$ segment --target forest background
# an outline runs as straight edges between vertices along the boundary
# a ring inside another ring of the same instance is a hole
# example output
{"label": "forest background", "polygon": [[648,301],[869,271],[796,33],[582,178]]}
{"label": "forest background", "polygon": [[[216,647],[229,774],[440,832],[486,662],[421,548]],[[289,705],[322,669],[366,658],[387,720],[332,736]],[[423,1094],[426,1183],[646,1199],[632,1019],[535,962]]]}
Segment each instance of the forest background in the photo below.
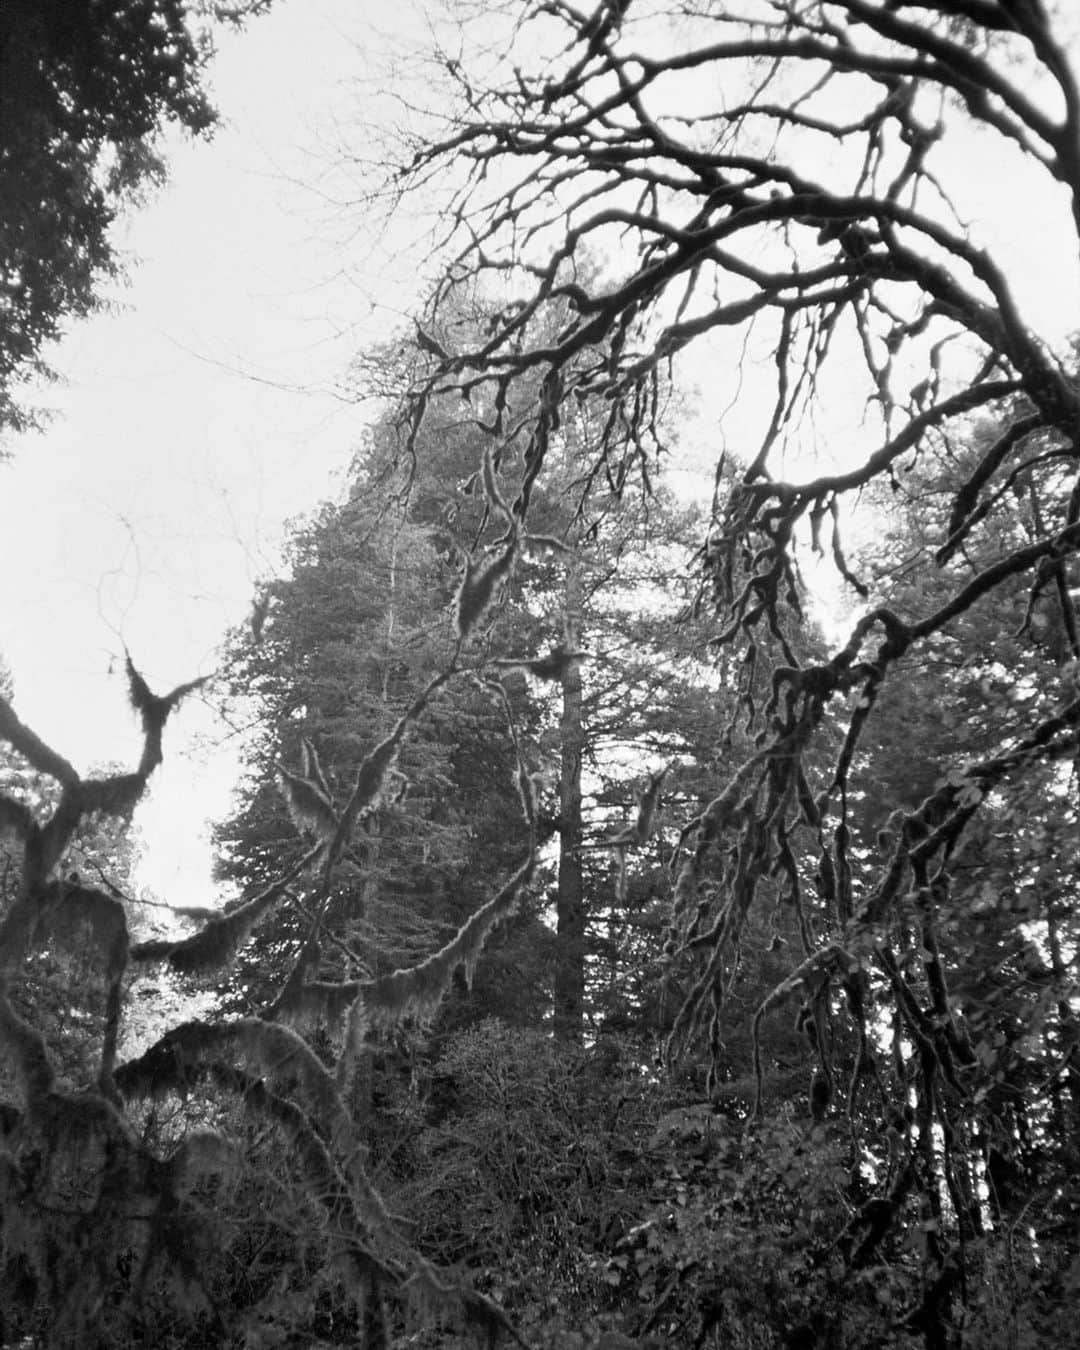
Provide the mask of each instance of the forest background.
{"label": "forest background", "polygon": [[[158,694],[126,632],[116,653],[142,734],[132,767],[83,768],[21,716],[18,688],[4,690],[1,1167],[4,1344],[451,1344],[458,1336],[539,1345],[1068,1345],[1078,1276],[1076,948],[1078,405],[1074,342],[1030,306],[1017,256],[983,225],[1003,191],[971,217],[963,158],[987,142],[1043,211],[1063,290],[1077,277],[1080,105],[1065,17],[1032,0],[807,0],[807,4],[454,8],[414,50],[427,80],[354,157],[368,182],[363,208],[391,229],[431,220],[434,264],[414,317],[354,352],[347,387],[375,404],[337,497],[300,524],[209,671]],[[20,435],[34,419],[27,398],[62,327],[99,306],[115,255],[115,213],[159,179],[162,124],[205,136],[215,119],[202,82],[220,24],[259,25],[264,4],[191,10],[161,2],[120,8],[9,4],[2,18],[0,417]],[[216,836],[220,874],[236,894],[219,909],[144,892],[126,826],[187,710],[201,698],[239,729],[246,777]],[[718,425],[706,492],[686,493],[684,427],[704,373],[719,367],[742,387]],[[852,596],[849,626],[814,621],[821,553]]]}

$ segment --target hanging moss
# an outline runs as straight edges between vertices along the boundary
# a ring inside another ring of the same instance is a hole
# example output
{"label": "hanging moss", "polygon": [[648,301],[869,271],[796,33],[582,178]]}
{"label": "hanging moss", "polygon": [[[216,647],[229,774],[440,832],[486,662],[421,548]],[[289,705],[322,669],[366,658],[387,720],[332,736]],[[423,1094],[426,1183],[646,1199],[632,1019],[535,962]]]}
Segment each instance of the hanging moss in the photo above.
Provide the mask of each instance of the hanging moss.
{"label": "hanging moss", "polygon": [[133,707],[139,713],[144,733],[144,747],[138,771],[145,779],[162,761],[162,735],[165,724],[169,716],[184,698],[207,683],[210,677],[206,676],[178,685],[165,696],[154,695],[145,680],[134,665],[130,653],[126,653],[126,670],[128,678],[130,699]]}
{"label": "hanging moss", "polygon": [[82,782],[79,791],[79,807],[83,817],[97,810],[116,816],[124,816],[132,810],[146,789],[146,775],[136,772],[114,775],[101,779],[93,779]]}
{"label": "hanging moss", "polygon": [[376,1271],[397,1283],[403,1282],[410,1263],[422,1261],[403,1239],[393,1219],[360,1164],[360,1151],[353,1148],[346,1171],[341,1168],[304,1110],[260,1081],[229,1065],[217,1061],[209,1067],[214,1084],[236,1095],[248,1112],[275,1125],[296,1148],[312,1190],[338,1229],[350,1259],[361,1273]]}
{"label": "hanging moss", "polygon": [[326,1024],[332,1035],[337,1034],[361,990],[361,981],[355,980],[340,983],[314,980],[297,982],[284,989],[274,1006],[274,1016],[294,1025],[311,1029],[320,1024]]}
{"label": "hanging moss", "polygon": [[471,634],[489,606],[500,583],[509,578],[517,557],[517,542],[514,536],[501,549],[489,557],[476,561],[469,558],[458,594],[456,608],[456,620],[458,635],[463,641]]}
{"label": "hanging moss", "polygon": [[126,910],[120,901],[100,890],[65,881],[57,881],[42,889],[36,898],[34,925],[29,935],[30,943],[39,948],[54,944],[62,950],[87,962],[95,962],[102,966],[107,981],[112,982],[122,974],[127,965],[129,948]]}
{"label": "hanging moss", "polygon": [[[122,981],[128,962],[163,961],[184,974],[202,974],[226,967],[241,944],[288,897],[290,884],[313,864],[321,864],[326,889],[360,815],[379,805],[401,746],[433,693],[457,672],[453,662],[434,678],[362,760],[342,812],[338,813],[314,744],[302,739],[300,770],[281,768],[280,783],[294,823],[314,840],[290,872],[226,912],[213,915],[189,938],[129,944],[125,908],[117,898],[93,887],[49,878],[90,811],[127,812],[143,793],[148,775],[162,759],[162,731],[174,707],[205,680],[191,681],[157,697],[128,657],[130,698],[142,721],[144,744],[137,771],[85,781],[1,709],[0,734],[6,729],[61,780],[60,802],[43,826],[11,795],[0,796],[0,828],[22,842],[28,859],[22,887],[0,925],[0,951],[9,964],[35,949],[62,952],[96,968],[105,1024],[95,1090],[61,1094],[45,1040],[0,993],[0,1048],[15,1067],[26,1106],[16,1116],[22,1145],[0,1159],[0,1195],[8,1244],[10,1195],[24,1185],[27,1148],[46,1162],[34,1195],[63,1215],[51,1248],[39,1244],[31,1265],[51,1304],[50,1330],[63,1341],[83,1343],[116,1281],[115,1255],[122,1250],[136,1263],[136,1281],[177,1277],[193,1290],[181,1298],[211,1308],[197,1237],[199,1222],[191,1194],[202,1176],[235,1176],[239,1156],[216,1131],[197,1131],[161,1160],[140,1145],[118,1109],[120,1102],[180,1096],[208,1103],[207,1091],[237,1093],[244,1108],[269,1121],[296,1147],[312,1197],[322,1204],[353,1272],[386,1281],[422,1307],[492,1331],[506,1321],[493,1303],[436,1273],[411,1247],[364,1169],[357,1129],[334,1075],[289,1024],[319,1015],[355,1030],[340,1060],[347,1067],[354,1059],[370,1011],[379,1022],[433,1012],[458,968],[470,978],[489,931],[510,910],[533,871],[533,855],[444,948],[415,968],[378,981],[336,984],[306,980],[306,965],[285,986],[270,1018],[221,1023],[193,1022],[174,1028],[138,1059],[116,1065],[122,1007]],[[479,584],[481,608],[513,561],[511,545]],[[533,832],[535,786],[519,756],[518,771],[522,808]]]}
{"label": "hanging moss", "polygon": [[509,527],[514,528],[515,522],[509,507],[502,496],[498,486],[495,461],[493,448],[490,444],[485,448],[482,458],[482,475],[485,493],[489,504],[503,519]]}
{"label": "hanging moss", "polygon": [[494,927],[511,913],[523,889],[531,879],[536,866],[535,854],[531,852],[526,860],[495,895],[468,918],[451,941],[416,966],[397,970],[375,980],[361,982],[359,995],[349,1013],[349,1025],[339,1070],[339,1078],[346,1079],[370,1025],[393,1025],[408,1016],[424,1019],[435,1014],[457,970],[462,969],[469,983],[487,939]]}
{"label": "hanging moss", "polygon": [[510,671],[519,670],[538,679],[560,684],[573,662],[582,660],[583,652],[568,650],[565,644],[560,643],[549,651],[545,656],[536,659],[520,658],[502,658],[493,663],[496,667]]}
{"label": "hanging moss", "polygon": [[14,1062],[28,1107],[35,1108],[53,1088],[55,1075],[43,1037],[17,1014],[10,1004],[4,987],[0,984],[0,1047]]}
{"label": "hanging moss", "polygon": [[266,1077],[272,1082],[299,1088],[335,1146],[351,1152],[353,1125],[333,1079],[305,1041],[288,1027],[253,1017],[222,1024],[193,1021],[177,1026],[139,1058],[117,1067],[115,1078],[117,1089],[127,1098],[158,1097],[171,1092],[186,1093],[199,1081],[208,1065],[218,1061],[237,1063],[249,1071]]}
{"label": "hanging moss", "polygon": [[398,719],[390,733],[372,749],[359,765],[351,794],[341,815],[337,829],[326,853],[324,885],[329,885],[331,871],[346,847],[361,813],[377,806],[406,734],[426,707],[433,694],[456,673],[455,665],[450,665],[431,680]]}
{"label": "hanging moss", "polygon": [[168,1160],[167,1167],[173,1193],[180,1198],[189,1196],[199,1181],[208,1176],[216,1176],[231,1179],[239,1178],[243,1165],[243,1158],[236,1145],[214,1131],[202,1129],[191,1132]]}
{"label": "hanging moss", "polygon": [[320,842],[309,850],[289,872],[258,894],[229,912],[214,918],[199,932],[179,942],[159,939],[134,945],[130,952],[132,961],[143,962],[163,960],[179,972],[187,974],[205,973],[226,966],[258,924],[268,916],[286,896],[290,885],[324,850]]}
{"label": "hanging moss", "polygon": [[278,781],[291,818],[298,829],[325,841],[333,836],[338,824],[338,819],[330,801],[314,783],[279,766],[278,771]]}
{"label": "hanging moss", "polygon": [[33,815],[28,806],[4,793],[0,793],[0,834],[13,836],[21,842],[25,842],[35,827]]}

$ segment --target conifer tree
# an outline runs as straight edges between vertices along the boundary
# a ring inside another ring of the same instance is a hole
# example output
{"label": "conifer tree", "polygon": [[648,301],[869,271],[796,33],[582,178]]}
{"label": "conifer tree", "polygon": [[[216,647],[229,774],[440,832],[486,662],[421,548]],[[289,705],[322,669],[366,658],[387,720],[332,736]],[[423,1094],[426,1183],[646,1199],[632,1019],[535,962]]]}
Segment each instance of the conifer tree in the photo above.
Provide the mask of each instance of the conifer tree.
{"label": "conifer tree", "polygon": [[[402,484],[379,451],[384,427],[357,466],[346,502],[327,506],[292,539],[290,573],[267,585],[257,632],[237,632],[226,672],[239,715],[251,714],[258,729],[247,768],[247,790],[241,813],[218,829],[221,877],[249,885],[292,864],[319,832],[321,813],[331,817],[369,741],[388,730],[428,681],[452,659],[455,639],[447,618],[458,577],[446,559],[450,539],[432,513],[439,479],[452,471],[427,461],[417,493],[422,509],[402,511],[394,499]],[[458,927],[481,901],[487,884],[507,865],[519,806],[513,786],[517,768],[506,730],[509,705],[474,661],[475,676],[463,679],[423,713],[394,761],[391,784],[380,805],[360,818],[352,845],[337,863],[335,886],[317,920],[335,938],[310,960],[327,975],[382,974],[417,958]],[[310,941],[311,913],[306,904],[280,915],[236,966],[230,1000],[249,1001],[258,984],[278,988],[282,970],[288,970]],[[506,1007],[528,1007],[528,995],[519,982]],[[315,870],[297,890],[318,893],[323,879]],[[444,486],[440,510],[452,500]]]}

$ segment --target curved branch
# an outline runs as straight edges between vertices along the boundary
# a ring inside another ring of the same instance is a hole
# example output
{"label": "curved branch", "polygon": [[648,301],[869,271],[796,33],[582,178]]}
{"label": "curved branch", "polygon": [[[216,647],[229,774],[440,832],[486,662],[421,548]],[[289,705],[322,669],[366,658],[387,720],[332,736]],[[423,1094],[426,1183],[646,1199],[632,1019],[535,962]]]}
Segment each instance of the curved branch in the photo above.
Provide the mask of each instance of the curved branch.
{"label": "curved branch", "polygon": [[49,746],[18,718],[8,701],[0,696],[0,736],[28,760],[33,767],[65,786],[78,784],[79,776],[73,766],[62,756]]}

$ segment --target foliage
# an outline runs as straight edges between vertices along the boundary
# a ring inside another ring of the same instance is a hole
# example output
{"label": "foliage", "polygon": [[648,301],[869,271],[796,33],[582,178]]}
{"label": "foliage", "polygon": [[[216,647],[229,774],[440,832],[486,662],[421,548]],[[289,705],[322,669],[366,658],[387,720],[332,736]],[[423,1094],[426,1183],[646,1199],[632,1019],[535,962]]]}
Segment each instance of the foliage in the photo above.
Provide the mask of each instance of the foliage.
{"label": "foliage", "polygon": [[542,1032],[515,1029],[490,1018],[448,1038],[421,1091],[402,1111],[403,1130],[409,1132],[394,1162],[395,1203],[415,1218],[425,1249],[475,1272],[476,1281],[509,1309],[531,1345],[573,1344],[574,1334],[594,1334],[615,1319],[604,1262],[616,1239],[634,1219],[646,1188],[640,1158],[656,1091],[616,1041],[606,1040],[590,1050],[564,1046]]}
{"label": "foliage", "polygon": [[[1000,845],[1038,801],[1055,823],[1022,843],[1023,871],[1068,882],[1043,843],[1071,831],[1080,703],[1077,699],[1078,400],[1074,346],[1028,328],[1005,256],[968,234],[971,185],[955,166],[976,137],[1044,189],[1072,267],[1080,218],[1080,92],[1054,16],[1040,4],[811,0],[806,5],[688,6],[670,23],[666,6],[602,4],[591,14],[560,4],[527,6],[514,62],[447,63],[462,95],[448,124],[416,136],[394,165],[396,189],[456,169],[442,226],[453,256],[423,323],[441,339],[414,385],[412,426],[421,427],[434,401],[460,396],[515,488],[504,493],[524,528],[576,408],[596,409],[598,432],[581,476],[619,488],[658,448],[665,373],[693,346],[719,356],[763,350],[774,358],[772,398],[741,459],[732,492],[718,495],[704,562],[733,668],[754,673],[768,661],[766,699],[740,686],[751,747],[683,828],[667,949],[676,970],[692,967],[668,1042],[672,1056],[708,1043],[716,1088],[746,940],[776,904],[796,919],[786,967],[749,1019],[760,1110],[766,1021],[790,1008],[817,1064],[808,1102],[813,1116],[843,1118],[874,1159],[867,1193],[855,1200],[848,1268],[864,1271],[898,1228],[921,1231],[920,1306],[911,1323],[930,1346],[944,1346],[964,1323],[960,1253],[985,1222],[979,1187],[997,1149],[982,1132],[988,1100],[1014,1155],[1019,1135],[1013,1107],[1024,1074],[1006,1045],[1065,1044],[1064,1058],[1041,1059],[1050,1089],[1034,1113],[1075,1108],[1072,1038],[1075,948],[1067,936],[1052,971],[1046,959],[1054,921],[986,921],[1009,867]],[[875,596],[873,570],[849,565],[840,534],[854,495],[903,493],[906,478],[939,494],[905,588]],[[825,552],[862,602],[847,640],[826,656],[796,651],[798,548]],[[1008,1030],[963,983],[981,979],[992,951],[1014,999],[1023,981],[1043,987]],[[491,283],[509,298],[479,342],[448,320],[459,291]],[[798,477],[814,417],[852,443],[844,463]],[[912,732],[923,734],[926,756],[911,766]],[[861,422],[832,410],[865,407]]]}
{"label": "foliage", "polygon": [[[204,1224],[188,1203],[189,1152],[207,1113],[229,1127],[216,1104],[232,1102],[282,1141],[300,1170],[304,1211],[316,1214],[299,1249],[318,1252],[322,1265],[338,1250],[352,1284],[359,1280],[370,1307],[381,1308],[381,1289],[409,1289],[421,1308],[493,1328],[503,1316],[488,1300],[443,1279],[397,1230],[357,1153],[358,1125],[342,1094],[365,1052],[362,1040],[369,1019],[389,1025],[418,1004],[435,1007],[456,967],[472,968],[494,921],[510,911],[533,869],[532,818],[525,819],[524,861],[450,942],[410,971],[350,983],[308,980],[304,951],[282,989],[281,1006],[338,1003],[353,1028],[334,1076],[300,1036],[269,1018],[193,1021],[171,1029],[136,1059],[116,1064],[127,968],[164,961],[179,971],[227,967],[241,937],[316,854],[309,848],[296,869],[187,939],[130,944],[123,900],[91,886],[57,877],[80,824],[97,812],[120,818],[129,813],[161,757],[164,725],[191,684],[157,697],[128,660],[132,702],[143,723],[144,744],[138,767],[130,773],[86,779],[19,719],[8,701],[0,702],[0,723],[12,748],[38,773],[59,783],[58,800],[39,810],[12,792],[0,797],[3,821],[20,846],[20,883],[0,922],[5,981],[0,992],[0,1043],[17,1085],[4,1110],[2,1254],[14,1297],[4,1312],[13,1335],[44,1327],[51,1344],[83,1344],[99,1332],[115,1345],[147,1316],[148,1299],[164,1280],[175,1317],[190,1329],[209,1311],[217,1342],[240,1333],[250,1316],[281,1320],[269,1303],[275,1284],[251,1310],[216,1301],[215,1234],[203,1242]],[[75,1091],[64,1082],[39,1022],[48,1015],[31,997],[21,1016],[17,993],[34,974],[34,954],[56,949],[94,966],[101,1032],[92,1085]],[[430,682],[389,733],[360,761],[352,792],[374,802],[392,758],[381,746],[397,747],[440,681]],[[141,1102],[167,1107],[177,1122],[165,1137],[139,1134]],[[227,1134],[198,1154],[213,1175],[229,1171]],[[350,830],[338,827],[329,855],[331,865],[348,846]],[[105,1301],[115,1300],[117,1322],[101,1320]],[[84,1256],[92,1233],[93,1261]],[[316,904],[330,894],[325,881]]]}
{"label": "foliage", "polygon": [[707,1116],[674,1113],[661,1123],[655,1142],[659,1175],[650,1212],[627,1235],[608,1264],[608,1280],[619,1289],[629,1286],[645,1309],[644,1327],[662,1331],[666,1343],[756,1348],[827,1344],[838,1348],[912,1344],[897,1324],[914,1275],[911,1263],[882,1264],[850,1281],[837,1248],[847,1214],[848,1173],[843,1142],[822,1130],[809,1134],[804,1126],[782,1115],[748,1135],[730,1131]]}
{"label": "foliage", "polygon": [[[161,758],[165,725],[191,684],[158,697],[128,661],[145,746],[134,771],[85,779],[0,699],[0,732],[23,769],[0,792],[0,819],[19,864],[0,928],[0,1042],[15,1086],[3,1107],[2,1246],[10,1294],[5,1337],[137,1339],[167,1303],[182,1336],[232,1341],[351,1336],[374,1349],[406,1336],[519,1335],[499,1300],[539,1344],[624,1344],[622,1327],[675,1344],[769,1347],[996,1344],[1002,1321],[1015,1344],[1062,1343],[1078,1269],[1076,1163],[1080,1143],[1075,914],[1080,406],[1073,348],[1027,328],[1002,260],[970,239],[949,197],[955,142],[976,133],[1055,188],[1074,237],[1080,214],[1080,90],[1042,4],[869,0],[687,5],[676,17],[633,0],[584,14],[559,2],[526,7],[511,63],[444,63],[461,96],[438,135],[416,143],[393,181],[398,192],[456,171],[446,231],[459,250],[389,381],[409,391],[379,428],[348,499],[299,535],[291,574],[263,593],[230,673],[266,719],[245,812],[226,832],[245,894],[185,937],[131,943],[124,901],[66,866],[80,826],[129,812]],[[755,449],[717,464],[695,628],[622,602],[644,578],[671,590],[663,531],[633,552],[665,427],[661,413],[679,353],[730,332],[767,350],[776,381]],[[554,707],[545,676],[559,684],[559,865],[590,843],[598,856],[555,883],[565,942],[596,1030],[630,1027],[626,1046],[548,1041],[537,999],[517,1002],[514,1028],[464,1015],[425,1045],[423,1032],[517,906],[544,893],[552,801],[540,762]],[[90,1081],[73,1088],[33,998],[17,1000],[42,953],[70,952],[94,972]],[[124,977],[134,966],[219,982],[233,1006],[171,1027],[137,1057],[118,1064]],[[798,565],[802,547],[824,550],[860,600],[847,641],[827,651],[807,633]],[[797,478],[804,431],[842,387],[859,375],[867,401],[849,463]],[[870,555],[848,561],[839,532],[856,493],[897,518]],[[607,925],[611,980],[581,942],[586,911]],[[596,782],[587,818],[580,756],[591,715]],[[572,653],[586,617],[596,665]],[[647,1016],[665,1039],[661,1063],[648,1052]],[[647,744],[663,762],[623,765]]]}
{"label": "foliage", "polygon": [[[456,579],[442,555],[439,526],[394,510],[376,445],[367,465],[358,465],[348,502],[326,508],[294,537],[291,575],[273,582],[256,632],[235,633],[224,674],[242,712],[257,723],[240,812],[218,829],[222,876],[255,887],[296,864],[306,850],[296,827],[310,838],[318,834],[319,821],[298,811],[298,795],[320,777],[325,786],[313,795],[332,816],[368,745],[389,728],[454,656],[454,641],[444,621]],[[523,693],[485,680],[489,668],[471,662],[462,679],[446,688],[419,714],[395,756],[387,793],[361,813],[354,841],[335,864],[335,883],[317,923],[324,936],[320,953],[305,956],[310,978],[383,977],[445,942],[515,866],[517,825],[522,809],[513,787],[518,768],[507,726],[525,716]],[[286,971],[311,942],[311,915],[326,871],[325,859],[293,882],[293,898],[239,961],[231,980],[229,1006],[258,1007],[267,984],[276,992]],[[525,1016],[543,989],[533,924],[526,914],[510,922],[511,941],[481,977],[508,1016]],[[434,495],[438,470],[429,464],[424,492]]]}

